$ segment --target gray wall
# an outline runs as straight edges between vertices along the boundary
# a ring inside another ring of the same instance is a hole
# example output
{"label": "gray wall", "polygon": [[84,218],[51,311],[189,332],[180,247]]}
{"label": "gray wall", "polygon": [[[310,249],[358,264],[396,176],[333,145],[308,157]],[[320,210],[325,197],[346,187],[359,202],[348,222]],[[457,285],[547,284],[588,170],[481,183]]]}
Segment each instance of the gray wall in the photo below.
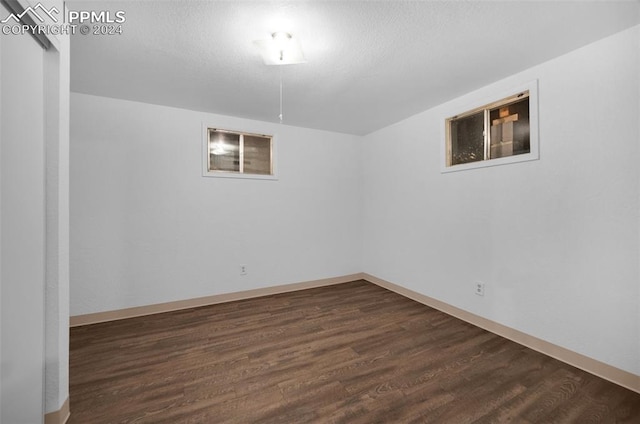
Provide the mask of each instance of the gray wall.
{"label": "gray wall", "polygon": [[[378,277],[640,376],[639,181],[639,27],[635,27],[513,76],[365,137],[364,162],[364,271]],[[537,78],[539,82],[540,160],[443,174],[440,170],[445,117],[464,111],[475,99],[513,88]],[[474,294],[476,280],[486,283],[484,298]]]}
{"label": "gray wall", "polygon": [[[0,50],[2,69],[0,77],[0,140],[0,181],[1,185],[0,196],[1,211],[0,220],[1,241],[0,250],[0,330],[1,338],[0,423],[31,424],[42,422],[44,410],[44,331],[45,241],[45,174],[44,111],[44,55],[42,47],[29,35],[0,37]],[[0,15],[7,16],[9,12],[0,4]]]}
{"label": "gray wall", "polygon": [[[361,184],[360,139],[353,136],[214,115],[180,109],[72,93],[71,128],[71,315],[77,315],[346,275],[360,271],[361,216],[359,194]],[[274,135],[277,148],[278,181],[202,177],[203,123],[219,128]],[[247,265],[248,275],[240,275],[239,264]]]}

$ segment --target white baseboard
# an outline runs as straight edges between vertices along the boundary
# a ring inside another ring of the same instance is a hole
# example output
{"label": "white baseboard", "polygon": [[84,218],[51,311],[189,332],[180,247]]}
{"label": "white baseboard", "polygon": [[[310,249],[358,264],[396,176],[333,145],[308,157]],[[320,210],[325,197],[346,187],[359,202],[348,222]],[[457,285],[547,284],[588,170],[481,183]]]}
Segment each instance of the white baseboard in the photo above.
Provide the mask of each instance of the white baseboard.
{"label": "white baseboard", "polygon": [[546,341],[458,308],[443,302],[365,273],[359,273],[344,276],[276,286],[238,292],[137,307],[75,316],[70,317],[70,323],[72,327],[179,310],[288,292],[345,283],[362,279],[455,317],[544,354],[636,392],[640,393],[640,376],[631,373]]}
{"label": "white baseboard", "polygon": [[344,283],[356,280],[364,279],[364,274],[359,273],[344,276],[269,287],[237,292],[162,303],[103,312],[72,316],[70,318],[70,326],[73,327],[111,321],[179,310],[222,303],[247,299],[264,296]]}
{"label": "white baseboard", "polygon": [[365,273],[363,279],[384,288],[455,317],[534,350],[612,382],[640,394],[640,376],[631,373],[538,338],[471,313],[435,299]]}
{"label": "white baseboard", "polygon": [[70,416],[69,398],[67,398],[59,410],[47,413],[44,418],[44,424],[65,424]]}

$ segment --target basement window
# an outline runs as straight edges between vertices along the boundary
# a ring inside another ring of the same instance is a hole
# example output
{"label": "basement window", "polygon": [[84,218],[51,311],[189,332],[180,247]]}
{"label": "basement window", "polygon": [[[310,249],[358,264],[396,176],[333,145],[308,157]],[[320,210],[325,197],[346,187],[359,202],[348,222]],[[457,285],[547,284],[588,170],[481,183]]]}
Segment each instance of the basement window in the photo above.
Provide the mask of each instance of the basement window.
{"label": "basement window", "polygon": [[274,139],[272,135],[255,134],[215,128],[205,127],[204,176],[242,178],[275,179],[273,155],[274,151]]}
{"label": "basement window", "polygon": [[445,135],[446,143],[444,172],[490,166],[538,159],[537,130],[537,100],[535,96],[537,84],[531,83],[526,89],[515,91],[514,93],[450,117],[445,120]]}

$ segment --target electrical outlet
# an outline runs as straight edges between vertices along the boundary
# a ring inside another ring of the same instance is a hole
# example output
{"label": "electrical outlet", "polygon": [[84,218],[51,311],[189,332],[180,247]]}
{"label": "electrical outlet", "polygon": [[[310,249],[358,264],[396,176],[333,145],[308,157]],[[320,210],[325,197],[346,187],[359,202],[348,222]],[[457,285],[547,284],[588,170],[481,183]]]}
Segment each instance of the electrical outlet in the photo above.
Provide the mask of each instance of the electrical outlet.
{"label": "electrical outlet", "polygon": [[247,275],[247,265],[239,265],[240,275]]}
{"label": "electrical outlet", "polygon": [[485,284],[482,282],[476,282],[475,285],[475,294],[480,296],[484,296],[485,288]]}

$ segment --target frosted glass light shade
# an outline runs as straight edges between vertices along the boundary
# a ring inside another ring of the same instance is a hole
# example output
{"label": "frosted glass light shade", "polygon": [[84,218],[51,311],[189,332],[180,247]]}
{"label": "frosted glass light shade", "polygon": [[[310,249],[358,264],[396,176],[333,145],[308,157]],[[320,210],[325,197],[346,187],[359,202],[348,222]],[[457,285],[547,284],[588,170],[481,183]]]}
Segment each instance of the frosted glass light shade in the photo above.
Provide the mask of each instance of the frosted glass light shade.
{"label": "frosted glass light shade", "polygon": [[299,41],[289,33],[277,32],[272,34],[271,38],[264,40],[257,40],[253,42],[258,48],[263,60],[266,65],[284,65],[306,63]]}

